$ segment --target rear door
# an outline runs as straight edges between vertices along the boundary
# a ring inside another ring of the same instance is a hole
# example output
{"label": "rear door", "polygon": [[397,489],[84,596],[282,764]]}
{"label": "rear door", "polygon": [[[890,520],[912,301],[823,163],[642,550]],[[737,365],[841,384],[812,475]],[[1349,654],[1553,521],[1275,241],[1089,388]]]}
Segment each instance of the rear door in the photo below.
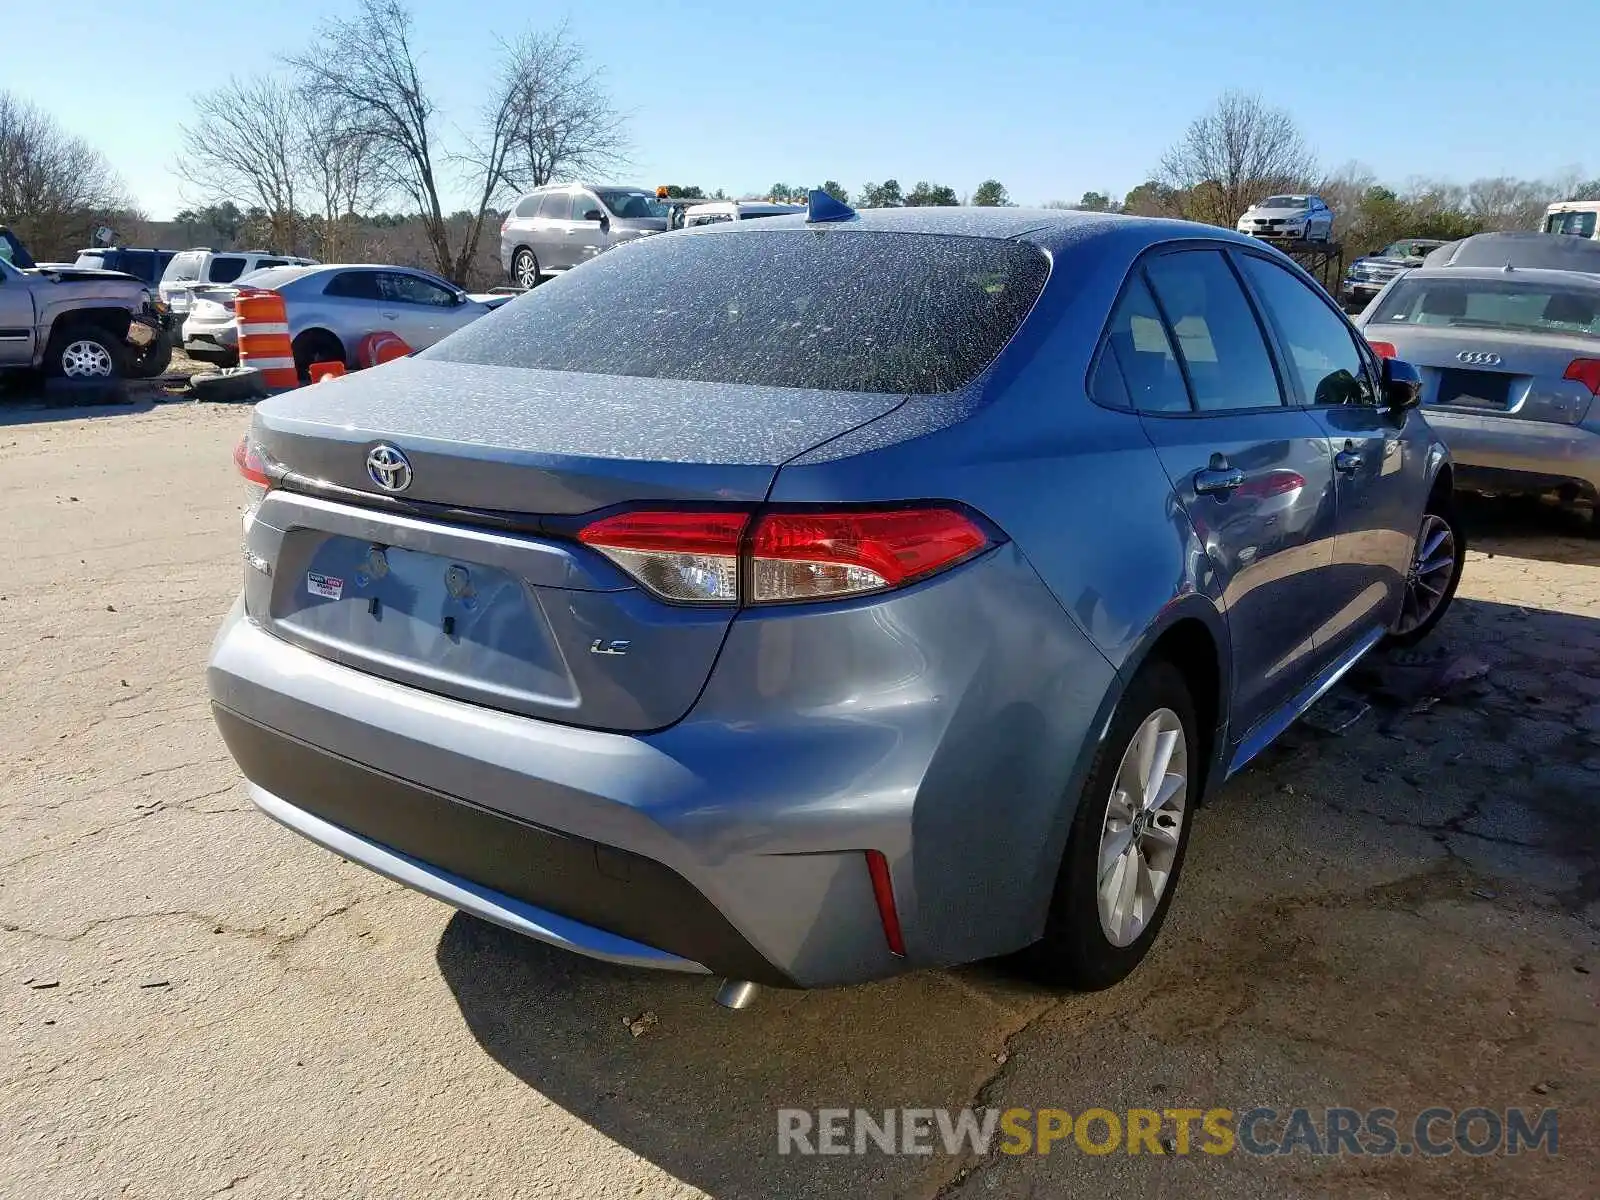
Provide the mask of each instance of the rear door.
{"label": "rear door", "polygon": [[1286,403],[1277,367],[1249,301],[1221,249],[1181,249],[1152,256],[1130,282],[1114,316],[1109,342],[1133,405],[1210,559],[1232,639],[1233,723],[1240,735],[1286,705],[1307,683],[1317,661],[1316,632],[1329,612],[1324,582],[1333,558],[1335,506],[1326,438],[1305,412]]}
{"label": "rear door", "polygon": [[1329,438],[1338,500],[1335,570],[1329,576],[1330,595],[1338,601],[1325,635],[1331,658],[1340,656],[1377,628],[1386,628],[1399,609],[1426,498],[1429,433],[1425,420],[1413,413],[1392,414],[1379,404],[1377,361],[1349,323],[1320,290],[1278,263],[1254,254],[1241,254],[1238,261],[1279,339],[1295,399]]}

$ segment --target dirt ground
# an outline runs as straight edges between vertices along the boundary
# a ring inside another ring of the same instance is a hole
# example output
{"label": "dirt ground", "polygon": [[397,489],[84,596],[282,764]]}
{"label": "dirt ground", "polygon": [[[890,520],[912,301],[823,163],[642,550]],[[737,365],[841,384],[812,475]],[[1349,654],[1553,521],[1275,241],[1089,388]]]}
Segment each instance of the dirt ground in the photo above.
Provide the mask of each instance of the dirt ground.
{"label": "dirt ground", "polygon": [[[25,1197],[685,1197],[1397,1196],[1592,1196],[1600,1168],[1597,930],[1600,926],[1600,544],[1549,520],[1484,511],[1456,609],[1437,635],[1436,658],[1380,665],[1343,692],[1374,707],[1341,734],[1300,726],[1199,814],[1183,886],[1157,953],[1128,983],[1095,996],[1053,996],[986,964],[844,991],[766,994],[739,1015],[712,1005],[713,981],[613,969],[524,941],[403,890],[283,831],[253,811],[208,717],[201,675],[208,644],[240,581],[238,490],[229,458],[246,410],[172,404],[81,413],[0,409],[0,1196]],[[779,1156],[777,1108],[928,1106],[1312,1108],[1559,1108],[1559,1153],[1430,1158],[1119,1154]],[[636,1038],[624,1023],[649,1011],[658,1023]],[[1440,669],[1458,677],[1430,707]]]}

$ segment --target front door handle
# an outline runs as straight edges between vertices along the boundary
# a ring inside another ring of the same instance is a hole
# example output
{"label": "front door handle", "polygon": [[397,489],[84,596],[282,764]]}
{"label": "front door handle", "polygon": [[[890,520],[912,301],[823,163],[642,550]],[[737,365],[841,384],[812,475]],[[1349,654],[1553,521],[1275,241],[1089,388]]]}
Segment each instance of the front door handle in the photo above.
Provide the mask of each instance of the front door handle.
{"label": "front door handle", "polygon": [[1195,473],[1193,484],[1197,494],[1220,494],[1226,496],[1245,483],[1245,474],[1242,469],[1231,467],[1223,455],[1213,455],[1209,466]]}
{"label": "front door handle", "polygon": [[1362,467],[1363,459],[1362,453],[1356,450],[1352,441],[1347,440],[1345,447],[1334,456],[1334,468],[1343,473],[1353,473]]}
{"label": "front door handle", "polygon": [[399,314],[396,312],[390,312],[387,311],[379,313],[383,318],[389,320],[393,320],[397,319]]}

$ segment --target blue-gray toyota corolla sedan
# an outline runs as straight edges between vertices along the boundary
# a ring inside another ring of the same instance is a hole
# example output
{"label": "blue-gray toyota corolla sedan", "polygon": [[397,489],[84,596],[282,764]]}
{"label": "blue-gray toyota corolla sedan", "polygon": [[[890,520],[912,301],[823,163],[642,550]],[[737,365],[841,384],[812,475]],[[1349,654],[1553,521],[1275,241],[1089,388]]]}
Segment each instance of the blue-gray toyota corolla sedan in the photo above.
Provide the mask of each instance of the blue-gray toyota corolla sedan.
{"label": "blue-gray toyota corolla sedan", "polygon": [[1176,222],[1014,209],[849,210],[819,197],[807,215],[658,235],[608,252],[409,359],[264,401],[235,457],[248,486],[243,595],[217,638],[208,673],[216,720],[257,804],[271,817],[337,853],[485,919],[596,958],[785,986],[831,986],[1019,951],[1045,979],[1089,989],[1120,980],[1147,954],[1172,900],[1201,798],[1255,756],[1367,650],[1424,636],[1449,606],[1464,562],[1447,454],[1415,407],[1420,383],[1406,363],[1378,360],[1324,291],[1278,251],[1228,231]]}

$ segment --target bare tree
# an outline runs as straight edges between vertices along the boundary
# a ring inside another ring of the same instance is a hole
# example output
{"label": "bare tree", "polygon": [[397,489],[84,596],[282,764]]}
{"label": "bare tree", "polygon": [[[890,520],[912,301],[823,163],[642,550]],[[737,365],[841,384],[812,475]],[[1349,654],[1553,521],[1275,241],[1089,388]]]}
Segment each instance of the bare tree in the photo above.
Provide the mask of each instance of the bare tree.
{"label": "bare tree", "polygon": [[624,130],[625,117],[616,110],[602,82],[602,71],[590,65],[582,46],[573,39],[565,22],[548,32],[529,32],[503,47],[505,59],[504,81],[510,94],[514,121],[505,171],[506,181],[519,188],[537,187],[562,177],[611,171],[626,161],[628,146]]}
{"label": "bare tree", "polygon": [[1232,90],[1221,95],[1211,109],[1191,124],[1182,138],[1162,156],[1157,179],[1176,195],[1183,216],[1229,227],[1247,207],[1274,192],[1308,187],[1316,177],[1316,162],[1288,111],[1268,106],[1259,96]]}
{"label": "bare tree", "polygon": [[[361,0],[355,17],[323,22],[316,47],[290,60],[307,88],[337,108],[345,133],[367,147],[368,161],[382,166],[376,185],[406,197],[418,210],[437,271],[463,282],[473,269],[487,214],[498,197],[519,184],[544,182],[556,172],[603,165],[621,152],[621,122],[579,48],[563,26],[548,34],[530,34],[505,44],[477,126],[464,151],[453,154],[441,143],[437,110],[418,69],[411,41],[412,15],[401,0]],[[466,220],[452,222],[444,198],[458,189],[471,197]]]}
{"label": "bare tree", "polygon": [[232,79],[218,90],[195,97],[195,121],[180,128],[181,147],[176,165],[178,174],[198,192],[201,203],[214,203],[230,199],[265,211],[273,250],[298,254],[301,235],[301,156],[305,133],[305,110],[297,90],[281,78],[262,76],[247,80]]}
{"label": "bare tree", "polygon": [[296,163],[305,180],[305,190],[318,202],[320,221],[318,253],[324,261],[338,261],[347,257],[356,216],[381,202],[385,186],[385,165],[372,135],[349,120],[345,106],[335,99],[314,90],[301,89],[298,99],[303,131]]}
{"label": "bare tree", "polygon": [[63,131],[47,113],[6,91],[0,90],[0,220],[10,224],[40,260],[60,257],[87,243],[94,229],[113,215],[130,207],[121,184],[105,157],[88,143]]}

